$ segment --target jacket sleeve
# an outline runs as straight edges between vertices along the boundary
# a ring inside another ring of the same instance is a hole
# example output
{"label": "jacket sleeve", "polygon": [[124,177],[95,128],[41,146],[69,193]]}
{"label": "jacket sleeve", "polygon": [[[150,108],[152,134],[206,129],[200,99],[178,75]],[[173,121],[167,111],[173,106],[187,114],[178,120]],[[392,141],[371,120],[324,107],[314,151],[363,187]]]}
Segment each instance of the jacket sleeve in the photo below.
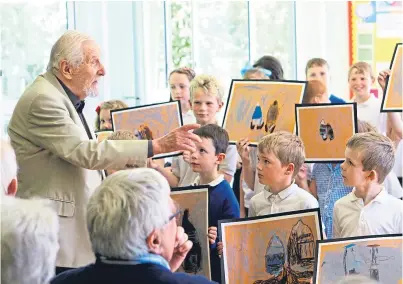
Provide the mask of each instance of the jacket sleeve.
{"label": "jacket sleeve", "polygon": [[145,166],[147,158],[148,141],[144,140],[136,141],[125,140],[117,141],[105,140],[99,143],[95,140],[88,140],[85,130],[73,121],[68,110],[62,101],[58,101],[50,96],[40,94],[33,99],[28,110],[28,122],[27,129],[29,136],[33,143],[49,151],[72,164],[83,168],[95,170],[100,170],[109,168],[120,169],[124,168],[126,164],[135,164],[139,166]]}

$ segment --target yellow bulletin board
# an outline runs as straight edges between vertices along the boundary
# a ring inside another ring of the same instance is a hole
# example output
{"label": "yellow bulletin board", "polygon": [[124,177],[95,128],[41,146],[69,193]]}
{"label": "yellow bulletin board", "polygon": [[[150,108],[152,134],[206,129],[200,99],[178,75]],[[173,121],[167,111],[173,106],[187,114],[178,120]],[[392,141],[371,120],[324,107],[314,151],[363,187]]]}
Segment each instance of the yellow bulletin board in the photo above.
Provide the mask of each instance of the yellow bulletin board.
{"label": "yellow bulletin board", "polygon": [[[369,63],[372,67],[376,75],[382,70],[389,69],[395,47],[397,43],[402,42],[403,36],[403,1],[348,1],[349,46],[350,66],[355,62],[362,61]],[[377,97],[380,92],[375,86],[373,92]]]}

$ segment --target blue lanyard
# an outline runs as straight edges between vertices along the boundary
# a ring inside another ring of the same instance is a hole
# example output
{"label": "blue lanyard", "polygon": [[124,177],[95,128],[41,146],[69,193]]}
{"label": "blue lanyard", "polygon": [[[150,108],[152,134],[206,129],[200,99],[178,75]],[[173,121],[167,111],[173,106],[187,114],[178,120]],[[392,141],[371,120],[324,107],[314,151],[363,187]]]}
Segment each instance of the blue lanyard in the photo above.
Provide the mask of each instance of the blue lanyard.
{"label": "blue lanyard", "polygon": [[97,255],[97,257],[101,262],[106,264],[121,265],[129,265],[150,264],[156,264],[164,267],[170,271],[170,267],[168,262],[162,256],[154,254],[149,253],[129,260],[112,258],[104,257],[106,256]]}

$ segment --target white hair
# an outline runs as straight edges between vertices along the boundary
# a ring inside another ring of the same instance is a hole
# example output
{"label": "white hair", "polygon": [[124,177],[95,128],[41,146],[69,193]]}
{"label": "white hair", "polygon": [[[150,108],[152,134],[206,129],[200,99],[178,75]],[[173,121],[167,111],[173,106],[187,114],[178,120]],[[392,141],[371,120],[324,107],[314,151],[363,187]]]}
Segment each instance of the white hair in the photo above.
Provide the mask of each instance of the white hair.
{"label": "white hair", "polygon": [[144,254],[148,252],[148,247],[146,243],[146,239],[153,230],[161,228],[167,223],[170,215],[172,213],[169,205],[170,193],[170,188],[166,179],[159,173],[153,169],[143,168],[119,171],[108,177],[96,190],[90,199],[87,208],[87,225],[94,253],[109,257],[124,259],[130,259]]}
{"label": "white hair", "polygon": [[17,178],[17,165],[15,153],[12,147],[8,141],[4,140],[2,140],[0,145],[1,151],[1,158],[0,156],[1,162],[0,166],[1,176],[1,184],[3,189],[1,193],[0,194],[2,195],[7,194],[8,190],[8,186],[9,186],[12,180]]}
{"label": "white hair", "polygon": [[377,282],[366,277],[361,275],[351,275],[344,277],[339,281],[338,280],[337,284],[382,284],[379,282]]}
{"label": "white hair", "polygon": [[69,30],[64,33],[56,42],[53,46],[51,52],[49,62],[47,67],[47,71],[59,70],[60,62],[65,59],[73,68],[77,68],[81,64],[84,62],[85,56],[84,51],[82,45],[85,41],[89,41],[93,40],[90,36],[73,30]]}
{"label": "white hair", "polygon": [[56,258],[59,247],[58,240],[58,230],[59,228],[58,217],[55,211],[46,204],[44,200],[27,200],[6,196],[2,196],[1,201],[1,283],[36,284],[41,284],[48,283],[54,275]]}

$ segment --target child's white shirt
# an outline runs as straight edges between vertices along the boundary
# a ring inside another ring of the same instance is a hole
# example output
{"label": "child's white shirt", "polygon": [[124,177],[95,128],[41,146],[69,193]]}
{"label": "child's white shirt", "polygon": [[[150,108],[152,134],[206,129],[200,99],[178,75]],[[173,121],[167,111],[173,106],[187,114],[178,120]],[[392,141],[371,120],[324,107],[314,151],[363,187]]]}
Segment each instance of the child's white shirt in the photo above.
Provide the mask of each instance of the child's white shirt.
{"label": "child's white shirt", "polygon": [[303,189],[299,187],[293,182],[291,185],[277,194],[274,194],[269,191],[268,187],[264,186],[264,191],[259,193],[253,197],[250,202],[249,213],[249,217],[260,216],[270,214],[286,212],[306,209],[317,208],[319,207],[318,201],[309,193]]}
{"label": "child's white shirt", "polygon": [[363,198],[358,198],[355,194],[355,188],[351,193],[337,201],[334,206],[333,225],[333,238],[343,238],[357,236],[392,234],[402,234],[403,208],[403,202],[400,200],[388,194],[384,188],[369,204],[364,206]]}

